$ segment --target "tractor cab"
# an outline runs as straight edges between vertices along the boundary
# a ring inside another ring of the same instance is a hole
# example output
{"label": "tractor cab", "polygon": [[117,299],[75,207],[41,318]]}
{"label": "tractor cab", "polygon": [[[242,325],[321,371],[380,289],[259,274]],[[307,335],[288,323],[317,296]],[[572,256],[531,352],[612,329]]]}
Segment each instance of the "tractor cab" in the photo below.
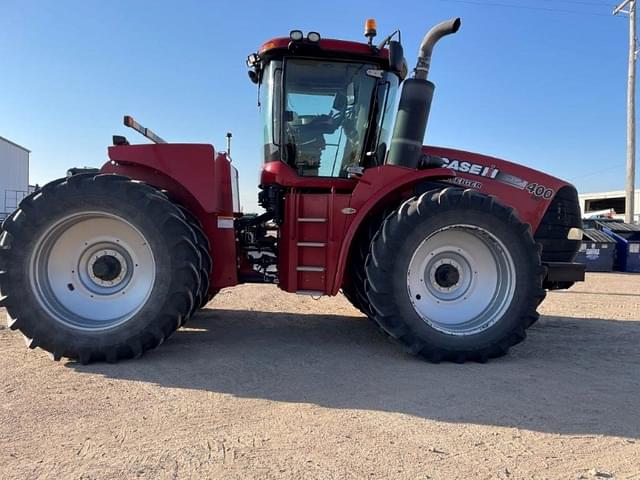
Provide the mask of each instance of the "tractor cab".
{"label": "tractor cab", "polygon": [[284,162],[300,176],[346,178],[352,172],[383,163],[389,145],[395,113],[396,94],[404,73],[404,60],[399,42],[394,42],[392,51],[384,47],[391,39],[378,46],[353,42],[321,39],[319,34],[312,32],[305,37],[301,31],[293,30],[288,38],[279,38],[266,42],[257,53],[248,56],[249,76],[259,87],[263,126],[265,162]]}

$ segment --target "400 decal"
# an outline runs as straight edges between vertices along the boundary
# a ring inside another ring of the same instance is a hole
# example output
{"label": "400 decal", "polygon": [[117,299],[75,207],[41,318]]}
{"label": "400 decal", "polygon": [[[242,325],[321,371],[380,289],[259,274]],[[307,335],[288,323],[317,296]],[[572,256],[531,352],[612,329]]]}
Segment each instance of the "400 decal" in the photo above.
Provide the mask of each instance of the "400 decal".
{"label": "400 decal", "polygon": [[534,196],[546,199],[551,199],[554,195],[554,190],[547,187],[543,185],[536,183],[527,183],[526,190],[530,192]]}

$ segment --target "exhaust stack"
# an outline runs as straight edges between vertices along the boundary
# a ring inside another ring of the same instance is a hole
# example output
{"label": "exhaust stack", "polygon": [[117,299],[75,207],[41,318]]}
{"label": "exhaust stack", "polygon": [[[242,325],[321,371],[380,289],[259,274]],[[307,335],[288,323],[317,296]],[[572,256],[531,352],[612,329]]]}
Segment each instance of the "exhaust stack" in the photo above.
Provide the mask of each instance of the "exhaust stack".
{"label": "exhaust stack", "polygon": [[455,33],[459,30],[461,23],[460,18],[456,18],[441,23],[432,28],[425,36],[421,42],[418,60],[415,68],[413,77],[404,81],[388,157],[386,163],[394,165],[416,168],[421,158],[422,143],[424,138],[435,87],[433,83],[427,80],[429,72],[433,50],[438,41],[445,36]]}
{"label": "exhaust stack", "polygon": [[456,33],[459,29],[461,24],[461,18],[456,18],[441,23],[432,28],[425,36],[421,42],[418,60],[415,70],[414,78],[422,80],[426,80],[429,72],[433,50],[438,41],[445,36]]}

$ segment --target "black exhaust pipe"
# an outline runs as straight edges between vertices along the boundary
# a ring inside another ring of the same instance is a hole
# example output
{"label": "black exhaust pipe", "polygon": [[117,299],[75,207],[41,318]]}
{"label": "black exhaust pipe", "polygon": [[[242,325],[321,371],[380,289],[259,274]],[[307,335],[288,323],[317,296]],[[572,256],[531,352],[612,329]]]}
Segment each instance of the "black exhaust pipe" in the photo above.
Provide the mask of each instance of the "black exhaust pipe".
{"label": "black exhaust pipe", "polygon": [[397,115],[388,156],[386,163],[416,169],[421,158],[422,144],[424,138],[435,87],[434,83],[427,81],[433,50],[438,41],[445,36],[455,33],[459,30],[461,23],[459,17],[436,25],[426,34],[421,44],[418,60],[414,73],[414,77],[404,81]]}

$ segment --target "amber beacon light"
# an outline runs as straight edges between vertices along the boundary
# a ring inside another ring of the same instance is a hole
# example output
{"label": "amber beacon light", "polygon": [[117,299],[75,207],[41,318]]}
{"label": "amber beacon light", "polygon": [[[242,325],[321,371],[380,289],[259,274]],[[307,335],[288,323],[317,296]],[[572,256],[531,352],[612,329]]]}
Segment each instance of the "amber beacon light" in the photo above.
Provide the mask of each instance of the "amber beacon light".
{"label": "amber beacon light", "polygon": [[365,21],[365,35],[368,39],[370,44],[372,43],[373,39],[377,34],[377,23],[375,19],[371,18],[370,18]]}

